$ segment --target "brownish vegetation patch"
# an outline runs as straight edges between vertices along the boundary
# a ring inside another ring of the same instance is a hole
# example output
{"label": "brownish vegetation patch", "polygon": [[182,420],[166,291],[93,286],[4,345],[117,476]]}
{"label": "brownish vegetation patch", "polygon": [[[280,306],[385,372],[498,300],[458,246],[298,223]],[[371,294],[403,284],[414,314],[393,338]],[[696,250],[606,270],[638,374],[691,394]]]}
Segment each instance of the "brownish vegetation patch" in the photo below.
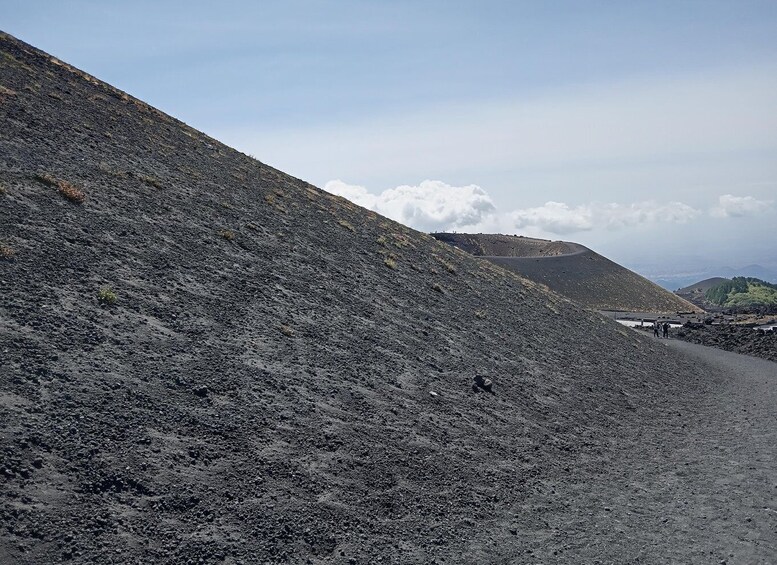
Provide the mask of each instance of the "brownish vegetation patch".
{"label": "brownish vegetation patch", "polygon": [[63,197],[72,202],[81,204],[85,200],[85,196],[84,192],[66,181],[60,181],[58,187],[58,191]]}
{"label": "brownish vegetation patch", "polygon": [[156,188],[160,189],[162,188],[162,184],[160,180],[154,177],[146,175],[138,175],[139,180],[140,180],[146,184]]}
{"label": "brownish vegetation patch", "polygon": [[15,251],[10,247],[4,244],[0,244],[0,259],[11,260],[15,255]]}
{"label": "brownish vegetation patch", "polygon": [[344,228],[352,232],[355,232],[355,229],[353,225],[347,221],[340,219],[342,220],[338,220],[338,224]]}
{"label": "brownish vegetation patch", "polygon": [[70,201],[78,204],[83,203],[86,197],[83,191],[71,183],[65,180],[55,178],[47,173],[44,173],[36,175],[37,179],[47,185],[55,187],[60,195]]}

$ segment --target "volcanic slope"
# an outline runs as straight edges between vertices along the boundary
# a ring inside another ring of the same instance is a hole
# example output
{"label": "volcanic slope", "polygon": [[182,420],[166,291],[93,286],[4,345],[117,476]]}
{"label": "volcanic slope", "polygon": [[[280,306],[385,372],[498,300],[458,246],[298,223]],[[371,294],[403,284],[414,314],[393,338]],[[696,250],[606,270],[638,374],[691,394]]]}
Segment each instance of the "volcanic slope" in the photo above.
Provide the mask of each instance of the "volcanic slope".
{"label": "volcanic slope", "polygon": [[477,256],[481,256],[524,277],[539,283],[585,307],[600,310],[665,313],[670,312],[700,312],[697,306],[675,295],[637,274],[577,243],[553,241],[517,236],[490,234],[464,234],[438,233],[432,235],[437,239],[455,246]]}
{"label": "volcanic slope", "polygon": [[[600,530],[613,531],[606,511],[586,504],[590,478],[611,465],[623,438],[637,438],[646,429],[668,441],[663,452],[670,455],[680,414],[689,414],[709,385],[703,368],[510,272],[328,194],[231,149],[151,107],[5,34],[0,35],[0,432],[0,563],[299,563],[566,562],[582,547],[622,562],[658,555],[666,520],[618,512],[624,543],[597,545]],[[578,493],[554,508],[590,526],[561,533],[546,521],[543,510],[559,485]],[[717,539],[678,534],[681,552],[705,549]],[[476,373],[493,380],[493,395],[471,386]]]}

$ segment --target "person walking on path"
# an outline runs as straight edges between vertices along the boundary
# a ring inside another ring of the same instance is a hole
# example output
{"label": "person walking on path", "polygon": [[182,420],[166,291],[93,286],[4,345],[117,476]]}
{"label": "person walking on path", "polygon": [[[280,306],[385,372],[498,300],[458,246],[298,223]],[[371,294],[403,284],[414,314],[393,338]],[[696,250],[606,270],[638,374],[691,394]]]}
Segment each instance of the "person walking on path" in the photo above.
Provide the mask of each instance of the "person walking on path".
{"label": "person walking on path", "polygon": [[654,336],[658,338],[659,336],[659,321],[657,320],[655,320],[653,326],[653,328]]}
{"label": "person walking on path", "polygon": [[663,325],[662,330],[663,328],[663,338],[668,339],[669,329],[669,324],[668,322],[664,322]]}

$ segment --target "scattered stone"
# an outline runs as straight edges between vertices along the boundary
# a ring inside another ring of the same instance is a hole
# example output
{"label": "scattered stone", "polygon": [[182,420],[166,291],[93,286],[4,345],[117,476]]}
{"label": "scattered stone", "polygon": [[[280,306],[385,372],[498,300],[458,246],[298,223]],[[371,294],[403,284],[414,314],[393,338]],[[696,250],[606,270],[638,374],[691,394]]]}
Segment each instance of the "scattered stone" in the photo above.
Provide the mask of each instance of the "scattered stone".
{"label": "scattered stone", "polygon": [[484,377],[480,375],[475,375],[474,381],[473,388],[479,388],[485,391],[494,394],[492,389],[493,383],[491,379]]}
{"label": "scattered stone", "polygon": [[207,386],[203,385],[202,386],[198,386],[193,389],[194,394],[200,397],[205,397],[209,394],[209,390]]}

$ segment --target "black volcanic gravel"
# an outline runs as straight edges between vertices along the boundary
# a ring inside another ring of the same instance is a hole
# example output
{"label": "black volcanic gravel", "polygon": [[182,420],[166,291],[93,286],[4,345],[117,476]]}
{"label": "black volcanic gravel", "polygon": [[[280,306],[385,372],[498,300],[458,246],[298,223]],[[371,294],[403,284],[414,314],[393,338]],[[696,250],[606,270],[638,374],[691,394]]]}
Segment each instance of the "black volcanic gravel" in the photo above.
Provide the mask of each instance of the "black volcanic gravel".
{"label": "black volcanic gravel", "polygon": [[760,331],[751,327],[728,324],[685,326],[673,331],[673,335],[679,339],[690,342],[763,358],[777,362],[777,332],[771,331]]}
{"label": "black volcanic gravel", "polygon": [[[621,563],[710,562],[765,563],[776,554],[775,467],[765,432],[757,482],[743,461],[735,492],[723,484],[701,499],[690,496],[716,464],[688,450],[688,439],[715,433],[717,407],[730,384],[725,372],[570,303],[529,281],[351,204],[256,161],[7,35],[0,35],[0,507],[0,563]],[[711,522],[689,522],[709,509]],[[745,433],[721,441],[750,441]],[[770,398],[752,386],[757,401]]]}

